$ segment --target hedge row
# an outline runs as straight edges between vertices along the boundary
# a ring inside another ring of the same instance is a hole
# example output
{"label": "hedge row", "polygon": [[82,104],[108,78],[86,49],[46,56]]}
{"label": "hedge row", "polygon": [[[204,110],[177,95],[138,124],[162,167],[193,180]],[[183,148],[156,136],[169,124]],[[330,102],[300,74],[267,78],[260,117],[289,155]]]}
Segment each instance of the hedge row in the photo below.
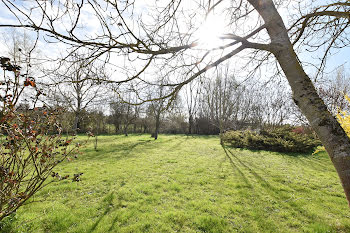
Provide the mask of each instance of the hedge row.
{"label": "hedge row", "polygon": [[322,143],[315,137],[313,133],[307,133],[303,130],[289,126],[285,126],[280,128],[260,130],[260,132],[244,131],[229,131],[225,133],[221,136],[222,142],[236,148],[244,148],[258,150],[266,150],[280,152],[295,152],[306,153],[311,152],[318,146]]}

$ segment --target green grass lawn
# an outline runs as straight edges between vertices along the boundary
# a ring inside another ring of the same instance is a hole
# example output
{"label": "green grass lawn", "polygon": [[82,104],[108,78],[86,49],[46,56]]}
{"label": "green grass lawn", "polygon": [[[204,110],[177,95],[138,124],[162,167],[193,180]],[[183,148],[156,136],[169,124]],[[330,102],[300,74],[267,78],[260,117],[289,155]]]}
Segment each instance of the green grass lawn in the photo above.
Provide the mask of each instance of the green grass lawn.
{"label": "green grass lawn", "polygon": [[80,183],[67,180],[56,182],[44,188],[32,198],[12,216],[5,219],[1,224],[1,232],[182,232],[350,232],[350,211],[334,168],[326,154],[310,155],[290,155],[272,152],[244,150],[220,147],[219,137],[196,137],[160,135],[159,139],[155,141],[149,135],[143,136],[132,135],[128,137],[122,136],[99,136],[98,151],[93,150],[92,140],[83,150],[84,154],[74,161],[61,164],[56,170],[63,175],[83,172]]}

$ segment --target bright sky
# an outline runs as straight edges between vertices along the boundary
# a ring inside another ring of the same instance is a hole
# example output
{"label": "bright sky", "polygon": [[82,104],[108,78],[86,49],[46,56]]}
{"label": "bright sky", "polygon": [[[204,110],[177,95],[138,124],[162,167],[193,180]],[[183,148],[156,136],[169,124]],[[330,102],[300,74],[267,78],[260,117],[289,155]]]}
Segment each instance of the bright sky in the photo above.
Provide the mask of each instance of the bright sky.
{"label": "bright sky", "polygon": [[[198,31],[194,35],[195,38],[199,37],[199,49],[201,46],[206,47],[213,48],[218,45],[222,45],[222,41],[217,37],[226,32],[225,26],[227,23],[223,14],[217,14],[217,9],[214,14],[209,14],[206,21],[200,22],[201,26]],[[350,54],[350,48],[345,48],[330,57],[326,71],[329,72],[333,70],[340,65],[345,64],[346,69],[350,69],[350,65],[348,60],[348,54]],[[81,14],[84,22],[85,30],[91,35],[99,31],[99,22],[96,20],[91,20],[92,11],[89,9]],[[59,53],[64,53],[67,46],[60,44],[48,44],[41,40],[39,45],[45,54],[58,56]],[[14,17],[9,12],[6,7],[0,6],[0,21],[2,24],[14,22],[16,21]],[[139,4],[136,8],[136,16],[144,14],[143,11],[147,7],[143,1],[135,1]],[[310,54],[304,53],[299,55],[302,61],[313,62],[313,60]],[[289,10],[286,9],[282,9],[280,11],[283,18]],[[306,68],[310,76],[313,75],[311,68]],[[4,45],[0,43],[0,47],[1,51],[4,51]],[[189,8],[191,6],[190,1],[185,1]],[[114,63],[120,63],[119,59],[115,58]],[[63,31],[64,29],[64,25],[58,25]],[[166,1],[160,1],[159,4],[162,5]],[[235,62],[239,62],[239,57]],[[221,55],[221,53],[217,53],[216,55]],[[0,32],[4,30],[1,28]],[[28,4],[27,2],[22,4]]]}

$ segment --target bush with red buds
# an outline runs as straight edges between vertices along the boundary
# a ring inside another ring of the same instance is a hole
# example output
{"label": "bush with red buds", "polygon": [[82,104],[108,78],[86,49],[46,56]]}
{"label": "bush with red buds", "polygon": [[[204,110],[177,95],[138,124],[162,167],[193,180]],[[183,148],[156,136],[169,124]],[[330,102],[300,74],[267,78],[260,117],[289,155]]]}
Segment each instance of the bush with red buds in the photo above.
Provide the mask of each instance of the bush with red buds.
{"label": "bush with red buds", "polygon": [[[25,74],[21,74],[21,67],[17,65],[12,64],[9,58],[4,57],[0,57],[1,67],[3,71],[3,77],[0,77],[0,220],[14,212],[35,193],[49,183],[48,178],[55,174],[51,181],[65,179],[69,176],[61,176],[53,170],[58,164],[65,160],[70,160],[77,155],[80,144],[73,144],[74,137],[68,137],[62,135],[62,131],[58,116],[62,111],[62,109],[52,109],[44,106],[36,107],[40,96],[43,95],[43,91],[39,89],[34,79]],[[17,106],[21,102],[23,93],[27,90],[33,97],[30,104],[25,107],[21,106]]]}

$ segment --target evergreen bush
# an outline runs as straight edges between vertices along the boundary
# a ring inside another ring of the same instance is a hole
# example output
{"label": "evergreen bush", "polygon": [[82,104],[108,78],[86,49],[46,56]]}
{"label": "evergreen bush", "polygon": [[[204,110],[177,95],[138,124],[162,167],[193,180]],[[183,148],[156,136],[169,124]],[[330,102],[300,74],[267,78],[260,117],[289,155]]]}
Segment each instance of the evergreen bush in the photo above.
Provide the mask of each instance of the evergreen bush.
{"label": "evergreen bush", "polygon": [[222,142],[236,148],[244,148],[258,150],[264,150],[280,152],[292,152],[305,153],[312,152],[316,146],[322,145],[321,143],[312,132],[306,133],[306,130],[300,130],[300,127],[293,127],[288,125],[270,129],[264,129],[259,132],[249,131],[250,130],[242,131],[229,131],[221,135]]}

